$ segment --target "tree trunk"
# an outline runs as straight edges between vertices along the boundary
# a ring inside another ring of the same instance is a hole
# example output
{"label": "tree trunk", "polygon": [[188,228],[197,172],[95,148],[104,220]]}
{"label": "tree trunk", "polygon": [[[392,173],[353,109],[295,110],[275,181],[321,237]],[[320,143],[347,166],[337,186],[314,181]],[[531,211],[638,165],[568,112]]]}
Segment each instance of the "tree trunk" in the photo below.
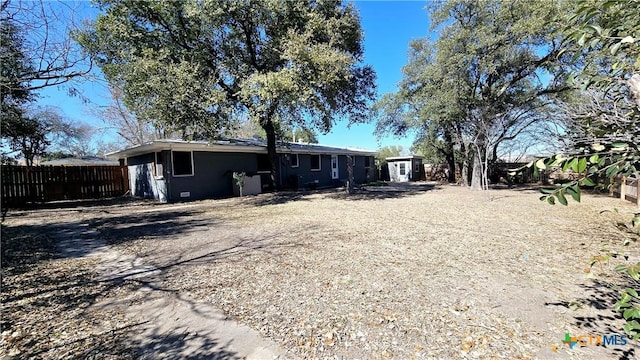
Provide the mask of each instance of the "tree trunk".
{"label": "tree trunk", "polygon": [[444,137],[446,152],[446,156],[445,154],[447,164],[449,169],[448,175],[448,179],[447,179],[449,183],[455,183],[456,181],[455,161],[454,150],[454,146],[452,138],[450,131],[446,130],[444,133]]}
{"label": "tree trunk", "polygon": [[347,155],[347,168],[348,178],[346,186],[346,193],[348,194],[352,194],[354,189],[353,184],[354,180],[353,173],[353,169],[354,157],[350,155]]}
{"label": "tree trunk", "polygon": [[482,161],[482,157],[479,151],[475,151],[473,158],[472,171],[471,186],[471,190],[480,191],[484,189],[482,181],[483,177]]}
{"label": "tree trunk", "polygon": [[267,119],[262,125],[267,137],[267,151],[271,166],[270,181],[271,181],[270,186],[272,190],[276,190],[278,185],[277,178],[279,170],[279,163],[277,154],[276,149],[276,135],[275,128],[271,119]]}

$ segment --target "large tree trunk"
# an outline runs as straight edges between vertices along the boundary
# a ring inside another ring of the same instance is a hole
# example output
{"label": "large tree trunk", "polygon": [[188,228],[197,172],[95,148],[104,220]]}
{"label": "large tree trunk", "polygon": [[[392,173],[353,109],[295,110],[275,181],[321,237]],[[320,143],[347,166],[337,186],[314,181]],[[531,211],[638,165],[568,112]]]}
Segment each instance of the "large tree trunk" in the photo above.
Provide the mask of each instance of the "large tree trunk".
{"label": "large tree trunk", "polygon": [[274,125],[270,118],[266,120],[266,121],[262,123],[262,126],[265,131],[267,139],[267,147],[268,157],[270,161],[271,165],[271,172],[270,177],[271,183],[270,185],[271,189],[275,190],[277,189],[278,181],[277,183],[279,168],[279,162],[276,150],[276,134]]}
{"label": "large tree trunk", "polygon": [[482,179],[483,179],[482,156],[479,151],[475,151],[473,158],[472,171],[471,186],[471,190],[480,191],[484,189]]}
{"label": "large tree trunk", "polygon": [[449,183],[455,183],[456,181],[455,161],[454,150],[454,146],[452,138],[450,131],[446,130],[444,133],[444,137],[446,152],[445,156],[446,160],[449,170],[448,175],[448,179],[447,179]]}

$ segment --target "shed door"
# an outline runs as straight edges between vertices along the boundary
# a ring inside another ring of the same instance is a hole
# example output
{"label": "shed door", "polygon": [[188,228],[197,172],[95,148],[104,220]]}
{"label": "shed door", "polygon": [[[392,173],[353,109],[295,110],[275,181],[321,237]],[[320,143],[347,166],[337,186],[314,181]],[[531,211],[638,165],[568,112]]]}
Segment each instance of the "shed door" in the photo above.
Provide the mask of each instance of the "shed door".
{"label": "shed door", "polygon": [[339,178],[338,161],[338,156],[336,155],[332,155],[331,158],[331,171],[332,179],[337,179]]}

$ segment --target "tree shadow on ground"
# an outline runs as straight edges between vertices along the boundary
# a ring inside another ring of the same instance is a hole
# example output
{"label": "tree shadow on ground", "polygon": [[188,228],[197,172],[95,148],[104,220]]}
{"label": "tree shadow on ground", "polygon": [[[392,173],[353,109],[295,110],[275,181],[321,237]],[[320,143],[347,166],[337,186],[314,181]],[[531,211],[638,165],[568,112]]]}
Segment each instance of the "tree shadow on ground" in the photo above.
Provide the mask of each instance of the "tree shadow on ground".
{"label": "tree shadow on ground", "polygon": [[[624,320],[620,313],[614,310],[615,303],[618,301],[620,285],[606,280],[598,279],[579,285],[584,291],[584,295],[572,302],[563,301],[544,304],[546,305],[563,307],[569,309],[575,309],[577,313],[573,318],[573,324],[581,329],[584,334],[601,335],[625,335],[622,328]],[[613,357],[614,356],[621,360],[635,359],[639,352],[640,348],[634,343],[627,339],[627,345],[623,346],[615,346],[607,347]],[[587,310],[590,315],[584,315],[582,309]]]}
{"label": "tree shadow on ground", "polygon": [[358,188],[356,188],[352,194],[348,194],[343,190],[339,192],[335,191],[324,196],[327,198],[332,199],[358,201],[374,200],[395,199],[413,196],[434,190],[440,189],[440,187],[433,183],[391,183],[386,186],[365,186]]}
{"label": "tree shadow on ground", "polygon": [[302,190],[298,191],[283,191],[259,194],[255,196],[246,196],[238,200],[239,204],[251,206],[259,206],[276,205],[299,201],[310,201],[307,196],[317,193],[327,192],[332,190]]}
{"label": "tree shadow on ground", "polygon": [[[227,345],[210,336],[159,330],[145,320],[129,322],[108,311],[115,311],[113,305],[107,310],[96,309],[96,303],[119,303],[125,307],[128,295],[145,288],[176,296],[181,294],[160,287],[153,279],[131,279],[135,273],[117,278],[98,278],[94,261],[80,257],[64,258],[55,249],[60,241],[75,236],[74,241],[81,241],[79,247],[86,245],[82,241],[96,240],[101,232],[88,230],[88,225],[79,220],[74,223],[26,224],[15,226],[3,226],[2,246],[3,284],[1,298],[4,309],[1,325],[4,334],[0,352],[17,354],[21,357],[78,358],[108,357],[128,359],[133,358],[154,358],[158,356],[174,358],[240,359],[239,355],[229,350]],[[180,212],[124,215],[95,220],[108,225],[111,219],[123,226],[110,234],[128,241],[141,236],[161,236],[169,238],[206,224],[211,225],[210,219],[192,219],[193,212]],[[212,261],[248,250],[266,250],[268,238],[254,244],[244,239],[231,247],[165,264],[160,271],[182,265]],[[143,328],[151,330],[142,340],[133,336]],[[136,226],[142,221],[142,227],[134,231],[127,225]],[[72,231],[74,227],[81,229],[77,234]],[[90,251],[79,251],[85,254]]]}
{"label": "tree shadow on ground", "polygon": [[97,217],[91,220],[88,227],[90,231],[97,231],[102,239],[106,240],[108,244],[112,245],[125,243],[142,238],[162,238],[180,235],[197,231],[207,231],[209,227],[215,226],[218,222],[215,218],[201,216],[204,212],[201,210],[173,210],[170,209],[159,212],[150,212],[121,214],[113,216],[105,216]]}
{"label": "tree shadow on ground", "polygon": [[[119,358],[135,358],[134,352],[128,344],[127,326],[101,328],[100,332],[94,327],[96,323],[109,324],[103,320],[112,318],[108,316],[101,318],[89,310],[91,305],[115,289],[113,284],[96,282],[90,270],[91,263],[79,261],[68,263],[55,259],[55,243],[50,237],[42,236],[38,232],[29,233],[22,229],[20,233],[30,235],[31,240],[27,248],[16,248],[17,243],[12,241],[5,242],[5,236],[15,236],[12,229],[7,232],[3,231],[3,272],[1,300],[3,307],[3,315],[1,321],[3,336],[0,347],[0,352],[18,354],[20,358],[85,358],[100,355]],[[26,250],[34,252],[32,257],[22,252]]]}

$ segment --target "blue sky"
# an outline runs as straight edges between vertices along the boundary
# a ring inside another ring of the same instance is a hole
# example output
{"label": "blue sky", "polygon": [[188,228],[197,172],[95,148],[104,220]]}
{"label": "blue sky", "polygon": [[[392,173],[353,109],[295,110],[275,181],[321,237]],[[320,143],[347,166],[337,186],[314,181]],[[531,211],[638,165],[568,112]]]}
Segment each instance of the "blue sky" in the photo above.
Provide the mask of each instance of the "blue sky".
{"label": "blue sky", "polygon": [[[354,1],[360,12],[361,22],[365,37],[365,63],[373,66],[377,74],[377,90],[379,95],[396,91],[396,84],[402,79],[402,68],[407,62],[408,45],[410,41],[428,35],[429,25],[428,15],[425,9],[427,1]],[[93,115],[95,108],[108,103],[108,91],[105,83],[100,81],[86,81],[77,85],[85,98],[91,99],[89,103],[83,103],[80,98],[68,96],[65,88],[49,88],[41,92],[39,101],[40,105],[51,105],[59,107],[66,116],[72,120],[88,122],[100,128],[104,128],[104,124]],[[373,133],[376,124],[356,124],[348,128],[346,122],[338,122],[329,134],[318,136],[319,142],[326,145],[355,147],[369,149],[375,149],[389,145],[401,145],[408,150],[414,140],[412,135],[401,138],[387,137],[378,140]],[[89,8],[90,4],[81,2],[76,7],[76,18],[89,18],[96,12]],[[104,130],[105,137],[109,138],[109,130]]]}

